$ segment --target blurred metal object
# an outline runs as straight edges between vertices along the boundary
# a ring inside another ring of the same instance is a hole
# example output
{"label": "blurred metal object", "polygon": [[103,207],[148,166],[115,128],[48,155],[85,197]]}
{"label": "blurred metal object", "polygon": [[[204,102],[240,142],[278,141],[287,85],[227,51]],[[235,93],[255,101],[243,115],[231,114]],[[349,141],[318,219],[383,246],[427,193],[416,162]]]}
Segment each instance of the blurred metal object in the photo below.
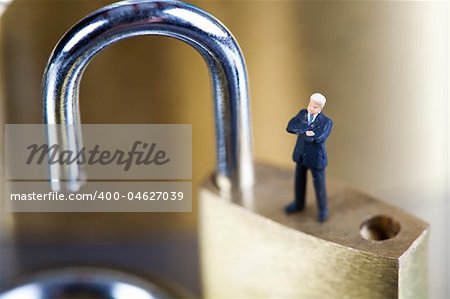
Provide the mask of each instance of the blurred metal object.
{"label": "blurred metal object", "polygon": [[0,294],[0,299],[18,299],[22,298],[31,299],[129,299],[148,299],[171,298],[178,298],[177,294],[171,291],[166,290],[154,284],[135,276],[118,271],[108,270],[96,268],[80,268],[65,268],[43,272],[30,277],[26,282]]}
{"label": "blurred metal object", "polygon": [[205,298],[360,298],[371,299],[400,298],[427,298],[427,246],[428,224],[400,210],[362,193],[332,179],[328,181],[330,217],[324,224],[317,223],[312,188],[308,186],[308,203],[304,212],[287,216],[283,208],[292,199],[293,172],[274,167],[256,164],[256,183],[253,191],[251,204],[247,204],[246,198],[235,194],[227,199],[210,181],[206,182],[200,192],[201,263]]}
{"label": "blurred metal object", "polygon": [[[68,31],[55,48],[49,60],[43,79],[43,98],[44,122],[50,124],[80,124],[79,105],[79,85],[83,72],[95,54],[111,44],[123,39],[140,35],[161,35],[175,38],[183,41],[195,48],[202,56],[208,65],[213,85],[216,122],[217,163],[216,182],[222,189],[247,189],[253,185],[252,144],[246,68],[240,48],[231,33],[214,17],[194,6],[178,1],[124,1],[101,8],[84,18]],[[54,165],[50,169],[52,189],[61,190],[61,180],[67,180],[67,190],[77,191],[85,179],[79,165],[73,164],[68,166]],[[57,129],[59,132],[49,131],[48,136],[50,144],[59,143],[62,147],[76,151],[82,147],[81,132],[77,129],[73,130]]]}
{"label": "blurred metal object", "polygon": [[8,6],[12,1],[13,0],[0,0],[0,16],[2,15],[5,10],[6,10]]}

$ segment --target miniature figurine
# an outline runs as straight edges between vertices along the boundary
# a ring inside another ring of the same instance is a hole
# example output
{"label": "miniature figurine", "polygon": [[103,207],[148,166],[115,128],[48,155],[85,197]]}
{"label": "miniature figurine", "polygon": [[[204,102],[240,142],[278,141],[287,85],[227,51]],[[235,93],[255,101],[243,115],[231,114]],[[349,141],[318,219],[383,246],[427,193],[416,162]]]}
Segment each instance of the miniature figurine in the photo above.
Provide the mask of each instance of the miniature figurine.
{"label": "miniature figurine", "polygon": [[307,171],[309,168],[312,173],[314,186],[317,199],[318,209],[318,220],[323,223],[328,217],[327,198],[325,180],[325,169],[327,165],[327,156],[325,146],[325,142],[331,131],[333,123],[328,117],[321,113],[326,101],[326,97],[319,93],[315,93],[311,95],[307,109],[302,109],[295,117],[291,119],[286,130],[290,133],[298,135],[297,142],[293,154],[293,159],[296,163],[295,184],[295,200],[285,208],[285,212],[289,214],[303,210],[305,205],[305,198]]}

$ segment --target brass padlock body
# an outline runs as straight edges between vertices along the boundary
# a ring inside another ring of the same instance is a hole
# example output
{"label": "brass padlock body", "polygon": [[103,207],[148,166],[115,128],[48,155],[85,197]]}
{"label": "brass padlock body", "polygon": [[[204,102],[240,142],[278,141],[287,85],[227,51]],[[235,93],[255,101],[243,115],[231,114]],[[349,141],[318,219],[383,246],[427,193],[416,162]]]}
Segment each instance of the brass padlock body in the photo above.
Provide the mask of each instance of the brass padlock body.
{"label": "brass padlock body", "polygon": [[[201,257],[204,293],[206,298],[361,298],[369,299],[394,298],[427,298],[426,267],[427,224],[408,214],[332,179],[328,180],[329,199],[331,215],[325,224],[318,223],[316,217],[315,198],[310,185],[308,189],[306,211],[287,216],[282,208],[292,199],[293,172],[261,164],[256,166],[256,185],[249,195],[222,195],[210,180],[200,190],[200,201]],[[398,225],[398,233],[390,238],[381,231],[365,239],[361,234],[368,230],[396,229],[388,226]],[[370,227],[371,221],[388,220],[386,227]],[[388,238],[384,240],[370,240],[370,238]]]}

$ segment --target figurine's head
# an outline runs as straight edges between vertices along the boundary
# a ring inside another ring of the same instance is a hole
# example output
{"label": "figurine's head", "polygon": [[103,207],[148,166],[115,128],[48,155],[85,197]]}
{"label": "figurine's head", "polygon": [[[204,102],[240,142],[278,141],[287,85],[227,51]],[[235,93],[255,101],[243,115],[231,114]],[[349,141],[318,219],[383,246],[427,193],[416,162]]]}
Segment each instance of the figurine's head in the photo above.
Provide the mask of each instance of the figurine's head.
{"label": "figurine's head", "polygon": [[315,93],[311,95],[309,104],[308,105],[307,109],[309,114],[315,115],[321,112],[324,106],[325,106],[326,100],[325,96],[319,93]]}

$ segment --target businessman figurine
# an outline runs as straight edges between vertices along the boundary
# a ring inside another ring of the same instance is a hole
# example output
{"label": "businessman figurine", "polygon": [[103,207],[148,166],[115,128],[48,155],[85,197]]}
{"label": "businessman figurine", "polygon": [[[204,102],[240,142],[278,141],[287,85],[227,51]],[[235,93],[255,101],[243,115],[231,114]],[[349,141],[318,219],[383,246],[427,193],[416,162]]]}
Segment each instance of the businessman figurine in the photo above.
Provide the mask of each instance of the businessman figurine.
{"label": "businessman figurine", "polygon": [[296,163],[295,184],[295,200],[285,208],[285,212],[289,214],[303,210],[305,205],[305,198],[307,171],[309,168],[312,173],[318,208],[318,220],[323,223],[328,216],[326,187],[325,184],[325,169],[327,165],[327,158],[325,146],[325,142],[331,131],[333,121],[321,113],[327,99],[320,93],[315,93],[310,96],[310,101],[307,108],[300,111],[288,124],[287,132],[298,135],[297,142],[293,154],[293,159]]}

